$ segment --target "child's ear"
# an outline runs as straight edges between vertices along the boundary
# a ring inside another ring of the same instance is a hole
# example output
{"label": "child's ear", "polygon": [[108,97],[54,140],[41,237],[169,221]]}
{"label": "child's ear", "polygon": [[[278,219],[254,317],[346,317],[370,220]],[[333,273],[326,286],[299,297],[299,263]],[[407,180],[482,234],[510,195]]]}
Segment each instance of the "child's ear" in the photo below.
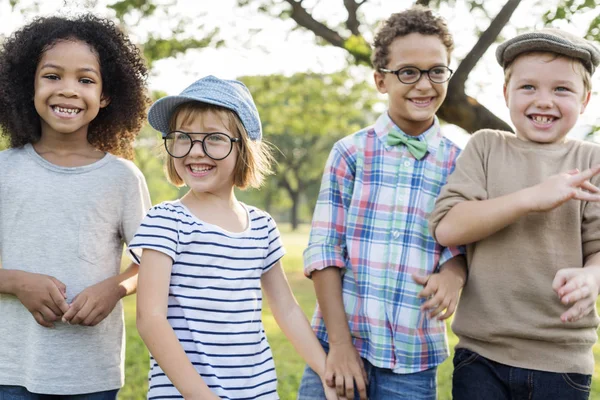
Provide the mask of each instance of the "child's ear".
{"label": "child's ear", "polygon": [[591,96],[591,91],[588,91],[584,98],[582,103],[582,107],[580,113],[581,114],[583,114],[590,100]]}
{"label": "child's ear", "polygon": [[100,108],[104,108],[110,104],[110,98],[105,96],[104,97],[104,93],[101,97],[100,102]]}
{"label": "child's ear", "polygon": [[503,93],[505,100],[505,102],[508,108],[508,97],[507,86],[506,82],[503,86]]}
{"label": "child's ear", "polygon": [[385,84],[385,74],[382,73],[378,71],[374,71],[374,80],[378,91],[383,94],[387,93],[388,91]]}

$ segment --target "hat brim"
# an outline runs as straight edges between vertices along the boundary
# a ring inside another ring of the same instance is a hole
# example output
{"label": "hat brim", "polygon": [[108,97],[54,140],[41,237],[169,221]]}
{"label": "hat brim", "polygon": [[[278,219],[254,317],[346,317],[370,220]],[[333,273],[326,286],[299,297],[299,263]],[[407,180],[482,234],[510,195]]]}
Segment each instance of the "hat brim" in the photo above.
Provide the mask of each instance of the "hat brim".
{"label": "hat brim", "polygon": [[204,99],[200,100],[196,97],[181,95],[175,95],[171,96],[166,96],[156,101],[150,108],[148,112],[148,121],[152,128],[161,132],[164,138],[169,132],[169,125],[170,119],[174,111],[182,104],[189,102],[199,102],[211,104],[223,107],[232,110],[231,106],[213,99]]}

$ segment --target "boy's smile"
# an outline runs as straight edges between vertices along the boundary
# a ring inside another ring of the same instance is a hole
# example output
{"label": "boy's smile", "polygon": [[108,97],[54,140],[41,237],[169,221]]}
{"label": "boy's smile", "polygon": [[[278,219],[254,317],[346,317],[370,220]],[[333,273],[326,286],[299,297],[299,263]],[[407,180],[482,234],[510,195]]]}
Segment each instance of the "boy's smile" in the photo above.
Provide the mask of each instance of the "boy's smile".
{"label": "boy's smile", "polygon": [[589,93],[585,93],[583,78],[577,68],[576,62],[563,57],[556,57],[551,54],[536,53],[523,55],[517,58],[513,63],[509,81],[504,89],[505,99],[510,111],[511,119],[516,129],[517,137],[522,140],[543,143],[550,143],[561,142],[576,123],[579,115],[584,111],[589,99]]}
{"label": "boy's smile", "polygon": [[[430,81],[426,73],[423,73],[417,82],[410,84],[401,83],[397,76],[391,73],[383,73],[376,70],[374,77],[379,92],[389,94],[389,115],[396,125],[406,133],[415,136],[419,135],[428,129],[433,123],[434,116],[441,105],[446,96],[448,83],[437,84]],[[412,33],[407,35],[396,38],[389,46],[389,61],[386,68],[392,70],[397,70],[401,68],[411,66],[423,70],[428,70],[437,66],[447,66],[448,60],[448,52],[442,41],[437,36]]]}

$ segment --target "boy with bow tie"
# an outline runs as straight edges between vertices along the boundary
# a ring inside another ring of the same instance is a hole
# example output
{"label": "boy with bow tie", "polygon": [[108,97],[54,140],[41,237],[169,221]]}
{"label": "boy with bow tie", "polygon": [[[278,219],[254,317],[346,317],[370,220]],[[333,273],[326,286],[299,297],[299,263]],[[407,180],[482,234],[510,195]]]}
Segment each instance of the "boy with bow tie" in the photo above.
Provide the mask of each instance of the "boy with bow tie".
{"label": "boy with bow tie", "polygon": [[[442,186],[453,169],[460,149],[441,134],[436,112],[444,100],[452,70],[448,67],[453,41],[445,22],[426,8],[417,7],[391,16],[383,25],[375,38],[373,54],[374,78],[378,90],[389,96],[389,109],[372,125],[335,143],[327,162],[314,215],[308,248],[304,252],[305,274],[313,279],[318,302],[313,321],[315,333],[328,353],[325,378],[328,385],[336,387],[340,396],[364,399],[436,399],[436,368],[448,355],[444,320],[454,313],[460,291],[466,281],[466,264],[459,248],[445,248],[434,241],[427,228],[427,220]],[[298,399],[324,398],[320,378],[307,366],[299,390]]]}

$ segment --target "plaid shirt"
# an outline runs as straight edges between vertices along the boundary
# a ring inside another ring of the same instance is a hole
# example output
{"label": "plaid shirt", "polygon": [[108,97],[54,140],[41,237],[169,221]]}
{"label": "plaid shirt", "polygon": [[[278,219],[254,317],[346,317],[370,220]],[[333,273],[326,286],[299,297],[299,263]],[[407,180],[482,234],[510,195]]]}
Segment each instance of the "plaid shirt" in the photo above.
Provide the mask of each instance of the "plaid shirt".
{"label": "plaid shirt", "polygon": [[[404,146],[388,146],[386,142],[389,132],[399,129],[385,112],[375,124],[339,141],[334,145],[325,168],[318,200],[315,209],[309,243],[304,253],[305,275],[332,266],[344,268],[342,287],[344,303],[350,330],[359,354],[376,367],[391,369],[397,373],[413,373],[437,366],[449,355],[444,322],[427,318],[419,309],[424,300],[416,297],[422,287],[413,281],[411,274],[430,274],[446,261],[463,252],[460,248],[444,248],[434,241],[428,230],[428,216],[433,209],[436,198],[454,167],[461,149],[441,135],[437,118],[431,128],[417,138],[427,141],[428,151],[423,159],[417,161]],[[325,326],[318,304],[313,319],[313,327],[318,338],[328,342]]]}

